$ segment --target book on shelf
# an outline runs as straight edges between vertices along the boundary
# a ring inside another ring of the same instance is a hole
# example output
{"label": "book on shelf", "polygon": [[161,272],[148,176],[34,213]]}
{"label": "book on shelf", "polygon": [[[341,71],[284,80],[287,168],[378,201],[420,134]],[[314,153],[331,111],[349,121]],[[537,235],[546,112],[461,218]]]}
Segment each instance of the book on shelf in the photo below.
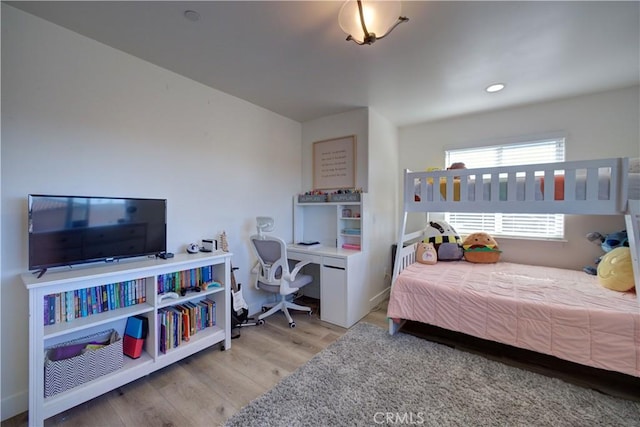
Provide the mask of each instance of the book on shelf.
{"label": "book on shelf", "polygon": [[[162,294],[168,292],[175,292],[179,293],[182,289],[185,289],[197,287],[206,288],[207,284],[213,281],[213,265],[165,274],[157,276],[156,290],[157,294]],[[145,294],[144,286],[142,291],[144,296]]]}
{"label": "book on shelf", "polygon": [[105,312],[146,302],[146,282],[144,278],[130,281],[114,283],[52,294],[44,295],[43,306],[44,310],[43,325],[70,322],[75,319],[99,314]]}
{"label": "book on shelf", "polygon": [[216,324],[216,301],[207,298],[197,301],[187,301],[174,306],[164,307],[158,310],[158,322],[160,326],[160,336],[159,349],[162,354],[169,350],[189,341],[194,335],[203,330]]}
{"label": "book on shelf", "polygon": [[359,235],[361,234],[361,230],[358,228],[347,228],[343,229],[343,234],[352,235]]}
{"label": "book on shelf", "polygon": [[342,248],[346,249],[357,250],[361,250],[361,245],[356,244],[352,244],[346,243],[342,245]]}

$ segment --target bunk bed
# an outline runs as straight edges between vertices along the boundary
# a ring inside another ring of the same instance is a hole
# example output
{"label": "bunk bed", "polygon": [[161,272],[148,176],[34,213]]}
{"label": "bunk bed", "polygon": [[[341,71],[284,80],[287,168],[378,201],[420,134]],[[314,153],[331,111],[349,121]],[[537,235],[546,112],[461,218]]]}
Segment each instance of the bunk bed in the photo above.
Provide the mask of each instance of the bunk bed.
{"label": "bunk bed", "polygon": [[407,213],[479,212],[624,215],[629,239],[636,290],[640,290],[640,199],[640,173],[630,173],[628,157],[593,160],[490,168],[404,173],[404,212],[395,258],[388,312],[390,334],[395,334],[408,319],[451,331],[556,357],[583,365],[640,377],[640,292],[616,292],[600,286],[597,277],[578,271],[516,264],[502,261],[495,264],[474,264],[464,261],[451,261],[428,265],[416,263],[416,243],[423,238],[422,231],[407,233]]}

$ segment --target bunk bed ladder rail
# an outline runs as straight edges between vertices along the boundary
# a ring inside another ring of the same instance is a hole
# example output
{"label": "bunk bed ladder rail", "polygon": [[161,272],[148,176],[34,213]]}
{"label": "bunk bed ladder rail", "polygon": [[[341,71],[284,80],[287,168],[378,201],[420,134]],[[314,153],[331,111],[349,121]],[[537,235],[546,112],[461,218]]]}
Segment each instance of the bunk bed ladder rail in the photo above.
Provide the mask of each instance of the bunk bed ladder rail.
{"label": "bunk bed ladder rail", "polygon": [[634,279],[638,301],[640,304],[640,200],[628,200],[628,207],[625,217],[628,239],[629,239],[632,261],[632,266],[634,275]]}
{"label": "bunk bed ladder rail", "polygon": [[[405,246],[407,242],[415,241],[423,237],[423,229],[412,233],[406,234],[407,216],[407,211],[404,211],[402,219],[402,224],[398,237],[393,268],[393,272],[391,284],[391,292],[400,272],[416,261],[415,255],[416,253],[416,242]],[[398,319],[395,322],[394,319],[388,318],[389,332],[392,335],[398,332],[405,322],[404,320]]]}
{"label": "bunk bed ladder rail", "polygon": [[392,280],[392,287],[398,275],[407,267],[415,262],[415,254],[416,248],[415,243],[410,245],[404,245],[408,242],[417,241],[423,237],[423,229],[409,234],[405,234],[407,222],[407,212],[404,212],[401,230],[398,237],[394,262]]}

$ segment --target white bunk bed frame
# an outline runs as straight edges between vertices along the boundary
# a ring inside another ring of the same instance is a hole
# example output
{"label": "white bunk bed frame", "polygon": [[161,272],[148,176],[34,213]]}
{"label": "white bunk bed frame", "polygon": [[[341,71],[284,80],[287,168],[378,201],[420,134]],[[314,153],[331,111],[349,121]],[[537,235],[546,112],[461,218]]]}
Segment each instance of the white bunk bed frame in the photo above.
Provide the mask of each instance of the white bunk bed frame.
{"label": "white bunk bed frame", "polygon": [[[415,262],[415,243],[405,246],[407,242],[414,242],[422,238],[422,230],[406,234],[407,216],[409,212],[475,212],[530,213],[624,215],[631,250],[634,278],[636,289],[640,290],[640,200],[628,200],[628,180],[629,158],[611,158],[603,159],[502,167],[422,172],[404,171],[404,213],[399,234],[392,280],[392,287],[401,271]],[[564,200],[555,200],[555,177],[558,173],[564,176]],[[392,335],[400,329],[404,321],[397,323],[389,318],[389,331]],[[599,194],[603,176],[608,176],[608,194]],[[584,197],[576,199],[576,187],[579,181],[584,183]],[[544,176],[543,195],[536,197],[536,186],[540,186],[540,176]],[[517,185],[525,185],[522,194],[517,193]],[[459,200],[454,200],[456,186],[459,193]],[[636,293],[640,304],[640,292]],[[482,181],[482,186],[473,184]],[[444,199],[439,195],[444,190]],[[468,200],[472,194],[474,200]]]}

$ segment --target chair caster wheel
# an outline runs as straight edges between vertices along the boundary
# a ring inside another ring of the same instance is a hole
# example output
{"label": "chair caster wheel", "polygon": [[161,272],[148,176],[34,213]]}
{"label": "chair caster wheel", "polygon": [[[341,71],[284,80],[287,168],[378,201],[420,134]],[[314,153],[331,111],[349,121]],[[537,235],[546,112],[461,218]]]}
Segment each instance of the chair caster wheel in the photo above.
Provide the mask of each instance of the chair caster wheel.
{"label": "chair caster wheel", "polygon": [[257,323],[257,325],[264,325],[265,323],[266,322],[262,319],[259,319]]}
{"label": "chair caster wheel", "polygon": [[309,311],[308,314],[310,317],[313,313],[313,311]]}
{"label": "chair caster wheel", "polygon": [[289,323],[290,328],[294,328],[296,327],[296,323],[294,322],[290,322],[292,323]]}

